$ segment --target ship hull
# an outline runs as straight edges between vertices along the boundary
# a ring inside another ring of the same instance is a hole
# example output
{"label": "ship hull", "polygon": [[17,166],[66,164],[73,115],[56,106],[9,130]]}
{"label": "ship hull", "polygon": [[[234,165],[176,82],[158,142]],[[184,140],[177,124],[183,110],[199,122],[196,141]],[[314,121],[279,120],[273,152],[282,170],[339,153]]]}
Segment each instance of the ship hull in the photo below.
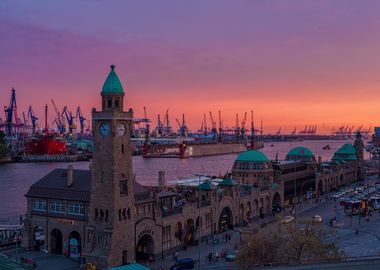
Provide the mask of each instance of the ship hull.
{"label": "ship hull", "polygon": [[40,138],[34,138],[29,141],[27,143],[25,151],[27,155],[55,155],[66,154],[68,149],[66,143],[53,137],[42,137]]}
{"label": "ship hull", "polygon": [[[242,143],[217,143],[213,144],[181,144],[159,145],[145,145],[143,151],[143,158],[181,158],[200,157],[216,155],[230,154],[243,152],[247,150],[247,145]],[[255,142],[255,149],[262,148],[262,142]]]}

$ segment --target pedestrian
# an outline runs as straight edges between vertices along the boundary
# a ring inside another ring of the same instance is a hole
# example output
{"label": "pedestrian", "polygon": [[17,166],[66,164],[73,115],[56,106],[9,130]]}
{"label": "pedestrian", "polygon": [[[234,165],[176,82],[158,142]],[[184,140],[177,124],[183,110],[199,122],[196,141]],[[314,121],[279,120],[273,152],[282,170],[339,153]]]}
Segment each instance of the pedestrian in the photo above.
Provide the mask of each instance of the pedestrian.
{"label": "pedestrian", "polygon": [[208,259],[210,263],[212,259],[212,253],[211,251],[208,255]]}
{"label": "pedestrian", "polygon": [[154,259],[152,255],[150,255],[149,258],[149,265],[151,265],[153,263]]}
{"label": "pedestrian", "polygon": [[228,239],[229,237],[229,241],[231,241],[231,234],[229,234]]}
{"label": "pedestrian", "polygon": [[178,254],[179,256],[178,252],[175,252],[175,258],[174,256],[176,262],[177,260],[178,262]]}
{"label": "pedestrian", "polygon": [[32,269],[34,270],[38,267],[37,266],[36,262],[33,262]]}
{"label": "pedestrian", "polygon": [[356,228],[355,233],[357,235],[358,235],[358,231],[359,233],[358,228]]}

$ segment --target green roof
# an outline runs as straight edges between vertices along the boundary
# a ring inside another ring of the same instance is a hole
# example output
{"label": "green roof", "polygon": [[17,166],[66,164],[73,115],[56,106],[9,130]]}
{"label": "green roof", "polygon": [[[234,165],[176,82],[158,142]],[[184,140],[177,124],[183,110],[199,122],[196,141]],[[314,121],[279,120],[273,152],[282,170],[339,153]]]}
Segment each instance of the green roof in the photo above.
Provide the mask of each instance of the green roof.
{"label": "green roof", "polygon": [[200,190],[210,191],[216,188],[208,181],[206,181],[204,182],[198,186]]}
{"label": "green roof", "polygon": [[356,156],[356,150],[353,145],[352,145],[348,143],[345,144],[334,153],[345,154],[355,154]]}
{"label": "green roof", "polygon": [[312,151],[305,147],[295,147],[288,152],[287,156],[304,156],[311,157],[315,155],[312,152]]}
{"label": "green roof", "polygon": [[219,181],[219,186],[233,186],[238,184],[234,181],[235,180],[230,179],[223,179],[220,183]]}
{"label": "green roof", "polygon": [[357,160],[356,151],[356,150],[351,144],[347,143],[340,148],[336,151],[334,155],[332,160],[336,161],[340,161],[344,160],[353,161]]}
{"label": "green roof", "polygon": [[273,190],[275,190],[280,187],[279,184],[275,183],[274,184],[273,182],[271,186]]}
{"label": "green roof", "polygon": [[111,70],[104,83],[102,89],[102,93],[108,93],[123,94],[124,92],[123,87],[115,71],[114,70],[115,66],[113,65],[111,65]]}
{"label": "green roof", "polygon": [[107,270],[149,270],[151,269],[147,267],[137,263],[133,263],[131,264],[125,265],[117,267],[108,268]]}
{"label": "green roof", "polygon": [[265,154],[262,153],[262,152],[255,150],[249,150],[238,155],[236,161],[256,162],[265,162],[269,161]]}

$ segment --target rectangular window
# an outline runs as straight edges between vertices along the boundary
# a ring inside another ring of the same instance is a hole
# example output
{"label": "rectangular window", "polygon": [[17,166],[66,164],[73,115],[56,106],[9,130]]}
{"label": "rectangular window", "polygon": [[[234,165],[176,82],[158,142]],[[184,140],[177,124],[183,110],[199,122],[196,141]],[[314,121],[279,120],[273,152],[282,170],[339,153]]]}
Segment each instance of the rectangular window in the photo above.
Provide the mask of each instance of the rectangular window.
{"label": "rectangular window", "polygon": [[128,181],[126,180],[121,180],[120,183],[120,194],[127,195],[128,193]]}
{"label": "rectangular window", "polygon": [[65,204],[64,202],[54,201],[50,203],[50,212],[54,213],[58,213],[63,214],[65,213]]}
{"label": "rectangular window", "polygon": [[108,108],[112,108],[112,100],[110,99],[108,99]]}
{"label": "rectangular window", "polygon": [[117,98],[115,101],[115,108],[118,108],[119,106],[119,100]]}
{"label": "rectangular window", "polygon": [[84,214],[84,204],[78,203],[71,203],[69,204],[68,213],[71,215],[76,215],[83,216]]}
{"label": "rectangular window", "polygon": [[45,212],[47,209],[47,207],[46,200],[43,200],[39,199],[37,200],[33,200],[33,210],[36,211],[41,211]]}

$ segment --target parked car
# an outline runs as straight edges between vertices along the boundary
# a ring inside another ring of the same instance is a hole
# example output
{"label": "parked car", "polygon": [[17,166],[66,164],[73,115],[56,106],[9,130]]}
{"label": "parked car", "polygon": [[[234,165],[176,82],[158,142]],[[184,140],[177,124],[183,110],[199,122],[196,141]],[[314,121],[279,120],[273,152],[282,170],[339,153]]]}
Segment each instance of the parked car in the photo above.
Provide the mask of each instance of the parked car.
{"label": "parked car", "polygon": [[318,215],[316,215],[312,217],[312,221],[315,223],[322,223],[323,221],[323,220],[322,216]]}
{"label": "parked car", "polygon": [[190,269],[194,269],[194,260],[190,258],[184,258],[179,260],[169,269],[172,270],[181,270]]}
{"label": "parked car", "polygon": [[286,216],[282,219],[281,219],[280,223],[285,224],[290,223],[294,221],[294,217],[292,216]]}
{"label": "parked car", "polygon": [[232,251],[228,253],[226,257],[225,256],[226,261],[235,261],[237,255],[237,251]]}

